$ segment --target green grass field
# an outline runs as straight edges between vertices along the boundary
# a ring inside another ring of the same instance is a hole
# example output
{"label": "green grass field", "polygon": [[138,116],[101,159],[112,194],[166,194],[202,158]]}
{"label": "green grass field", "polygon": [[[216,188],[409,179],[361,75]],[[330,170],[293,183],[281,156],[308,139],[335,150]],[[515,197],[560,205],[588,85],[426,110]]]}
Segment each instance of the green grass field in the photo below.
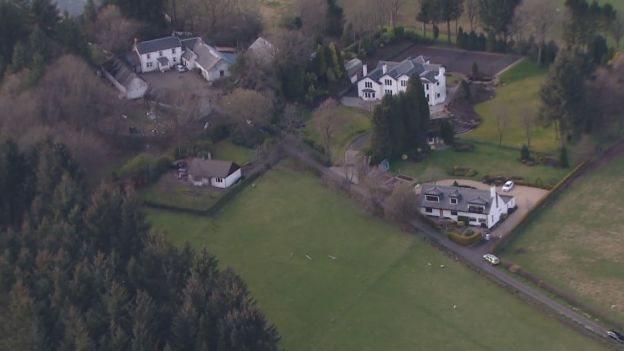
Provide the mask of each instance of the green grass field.
{"label": "green grass field", "polygon": [[213,146],[213,157],[217,159],[232,161],[238,163],[239,165],[243,165],[252,161],[255,154],[255,150],[236,145],[228,140],[224,140],[217,143]]}
{"label": "green grass field", "polygon": [[549,317],[426,244],[417,236],[403,233],[393,226],[367,214],[349,200],[322,186],[318,178],[293,170],[288,163],[282,163],[245,190],[214,219],[180,215],[158,211],[148,211],[148,217],[155,229],[164,232],[171,240],[180,245],[187,241],[197,248],[205,246],[219,258],[222,266],[232,266],[245,280],[270,320],[276,323],[282,336],[282,346],[287,350],[491,350],[598,350],[603,348]]}
{"label": "green grass field", "polygon": [[559,196],[553,204],[539,213],[526,227],[517,234],[517,239],[503,253],[503,257],[518,263],[529,271],[535,273],[550,283],[577,296],[616,320],[624,320],[624,220],[621,214],[624,210],[624,177],[624,155],[597,170],[592,171]]}
{"label": "green grass field", "polygon": [[305,137],[310,139],[319,145],[323,145],[322,136],[322,128],[321,119],[329,117],[331,120],[332,130],[331,147],[332,159],[336,162],[343,160],[344,154],[347,148],[353,139],[371,129],[371,118],[369,114],[364,111],[341,105],[325,109],[319,109],[315,110],[304,131]]}
{"label": "green grass field", "polygon": [[433,151],[424,161],[418,163],[402,161],[395,162],[392,166],[393,171],[414,177],[420,182],[424,182],[441,179],[455,178],[448,173],[454,166],[473,168],[479,173],[471,179],[480,180],[486,174],[505,177],[520,176],[533,183],[541,181],[545,185],[554,185],[570,170],[543,166],[527,166],[518,161],[520,155],[518,151],[485,144],[477,144],[474,152],[458,152],[451,149]]}
{"label": "green grass field", "polygon": [[482,124],[476,129],[466,134],[466,138],[479,140],[499,144],[499,115],[502,119],[503,131],[502,144],[518,148],[527,143],[525,128],[525,117],[530,118],[531,132],[531,150],[543,152],[552,152],[556,151],[560,143],[556,136],[556,130],[552,127],[544,127],[537,121],[539,110],[539,91],[546,76],[547,70],[539,67],[530,60],[525,60],[517,66],[506,72],[501,77],[501,85],[496,90],[496,95],[493,99],[475,106],[475,110],[482,118]]}

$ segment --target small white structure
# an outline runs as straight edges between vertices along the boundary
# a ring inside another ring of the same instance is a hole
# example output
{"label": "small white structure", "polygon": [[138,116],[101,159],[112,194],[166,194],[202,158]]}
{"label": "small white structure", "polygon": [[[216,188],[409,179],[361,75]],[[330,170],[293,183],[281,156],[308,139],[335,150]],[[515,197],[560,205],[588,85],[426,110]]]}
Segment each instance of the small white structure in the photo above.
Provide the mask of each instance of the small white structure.
{"label": "small white structure", "polygon": [[429,184],[422,187],[420,205],[422,214],[433,217],[453,220],[451,221],[459,222],[467,220],[470,225],[491,228],[499,222],[506,215],[516,208],[515,198],[512,196],[498,194],[493,186],[490,190],[481,190],[470,188],[455,186],[442,186]]}
{"label": "small white structure", "polygon": [[140,64],[141,72],[145,73],[149,72],[158,71],[165,72],[181,62],[182,50],[182,44],[178,37],[173,36],[169,36],[157,39],[135,43],[134,47],[134,51],[138,56]]}
{"label": "small white structure", "polygon": [[184,48],[184,52],[182,56],[182,63],[190,70],[194,69],[199,70],[201,74],[208,82],[212,82],[224,77],[230,76],[230,68],[236,61],[237,55],[231,50],[220,49],[207,44],[199,37],[187,39],[182,40],[182,44]]}
{"label": "small white structure", "polygon": [[103,75],[120,91],[120,97],[128,99],[138,99],[144,96],[148,89],[149,85],[121,61],[113,57],[102,65]]}
{"label": "small white structure", "polygon": [[214,187],[223,189],[228,188],[237,182],[242,176],[242,169],[235,163],[230,161],[214,160],[206,160],[198,158],[193,158],[188,164],[188,176],[191,183],[196,186],[203,186],[210,185]]}
{"label": "small white structure", "polygon": [[414,76],[419,76],[424,87],[424,91],[430,106],[441,104],[446,100],[446,84],[445,69],[442,65],[431,64],[430,61],[422,56],[414,58],[409,58],[401,62],[384,61],[380,61],[375,69],[367,73],[367,67],[363,65],[363,73],[364,77],[358,81],[358,94],[360,98],[369,101],[381,100],[386,95],[396,95],[407,90],[409,79]]}

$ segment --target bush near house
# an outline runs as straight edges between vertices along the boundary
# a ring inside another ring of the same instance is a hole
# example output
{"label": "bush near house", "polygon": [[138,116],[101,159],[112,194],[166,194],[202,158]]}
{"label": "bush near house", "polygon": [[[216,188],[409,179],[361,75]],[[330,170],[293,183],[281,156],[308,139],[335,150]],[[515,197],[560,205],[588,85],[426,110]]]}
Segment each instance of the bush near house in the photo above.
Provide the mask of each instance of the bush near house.
{"label": "bush near house", "polygon": [[129,179],[135,187],[139,188],[158,180],[162,174],[166,172],[170,167],[173,161],[172,157],[164,156],[157,156],[146,153],[141,153],[122,166],[118,173],[119,177]]}

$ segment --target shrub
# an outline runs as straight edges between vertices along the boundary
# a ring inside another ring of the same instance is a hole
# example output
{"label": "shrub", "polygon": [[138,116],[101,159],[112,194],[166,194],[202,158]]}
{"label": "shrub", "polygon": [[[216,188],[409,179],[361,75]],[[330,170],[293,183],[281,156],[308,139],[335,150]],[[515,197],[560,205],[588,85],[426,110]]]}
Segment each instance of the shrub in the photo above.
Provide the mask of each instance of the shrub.
{"label": "shrub", "polygon": [[527,145],[523,145],[521,151],[521,158],[520,156],[521,161],[527,161],[531,159],[529,147],[528,149]]}
{"label": "shrub", "polygon": [[568,168],[569,166],[569,161],[568,157],[567,148],[564,146],[563,146],[560,151],[559,163],[561,167]]}
{"label": "shrub", "polygon": [[474,232],[473,230],[471,235],[463,235],[460,233],[453,231],[449,231],[447,234],[450,240],[451,240],[460,245],[465,246],[469,246],[476,243],[482,239],[482,236],[480,232]]}
{"label": "shrub", "polygon": [[474,151],[475,147],[474,144],[462,142],[463,143],[458,142],[454,142],[453,147],[454,150],[458,152],[469,152]]}
{"label": "shrub", "polygon": [[231,135],[230,130],[227,125],[223,124],[221,124],[216,126],[209,131],[209,136],[214,143],[216,143],[220,141],[225,139]]}

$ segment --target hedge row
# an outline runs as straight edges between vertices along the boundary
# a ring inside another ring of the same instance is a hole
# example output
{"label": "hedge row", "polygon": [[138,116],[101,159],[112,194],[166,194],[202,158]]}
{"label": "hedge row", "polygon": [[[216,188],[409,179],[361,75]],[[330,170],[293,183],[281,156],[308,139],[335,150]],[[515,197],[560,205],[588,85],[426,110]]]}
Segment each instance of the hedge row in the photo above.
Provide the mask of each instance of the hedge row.
{"label": "hedge row", "polygon": [[449,231],[447,234],[450,240],[460,245],[465,246],[469,246],[474,244],[478,242],[482,239],[482,235],[480,232],[476,232],[471,235],[467,236],[464,235],[460,233],[452,231]]}

